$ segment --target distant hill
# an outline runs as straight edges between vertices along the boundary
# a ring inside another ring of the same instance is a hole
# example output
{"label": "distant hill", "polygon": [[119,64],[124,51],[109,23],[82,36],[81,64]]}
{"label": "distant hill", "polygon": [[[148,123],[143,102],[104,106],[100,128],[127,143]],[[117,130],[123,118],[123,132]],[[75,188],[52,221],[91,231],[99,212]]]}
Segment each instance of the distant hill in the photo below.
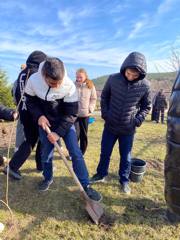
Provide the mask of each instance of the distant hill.
{"label": "distant hill", "polygon": [[[176,77],[176,73],[174,72],[167,72],[165,73],[151,73],[147,74],[147,78],[151,83],[151,89],[154,91],[156,91],[162,88],[166,91],[171,91],[172,86]],[[110,75],[107,75],[103,76],[93,79],[95,85],[97,90],[102,90],[103,87],[106,81],[109,76]]]}

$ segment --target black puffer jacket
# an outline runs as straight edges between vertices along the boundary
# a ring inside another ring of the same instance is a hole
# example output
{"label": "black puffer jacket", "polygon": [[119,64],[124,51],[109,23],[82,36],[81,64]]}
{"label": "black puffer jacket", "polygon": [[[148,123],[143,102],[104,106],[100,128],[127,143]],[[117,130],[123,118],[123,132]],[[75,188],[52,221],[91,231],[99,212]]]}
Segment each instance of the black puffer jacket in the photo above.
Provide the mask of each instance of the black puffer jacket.
{"label": "black puffer jacket", "polygon": [[[150,109],[151,100],[150,93],[150,89],[149,82],[145,79],[146,73],[146,63],[145,58],[143,54],[136,52],[132,52],[134,53],[129,54],[122,65],[120,72],[116,74],[111,75],[107,81],[101,95],[101,107],[102,117],[105,121],[105,126],[113,133],[117,135],[119,134],[123,134],[127,135],[135,133],[135,127],[139,127],[141,125]],[[129,81],[125,78],[124,74],[126,68],[136,68],[141,73],[138,79],[134,81]]]}
{"label": "black puffer jacket", "polygon": [[167,132],[167,152],[165,160],[165,197],[167,204],[168,208],[174,213],[179,215],[180,217],[180,71],[175,82],[170,99],[169,109],[168,113]]}

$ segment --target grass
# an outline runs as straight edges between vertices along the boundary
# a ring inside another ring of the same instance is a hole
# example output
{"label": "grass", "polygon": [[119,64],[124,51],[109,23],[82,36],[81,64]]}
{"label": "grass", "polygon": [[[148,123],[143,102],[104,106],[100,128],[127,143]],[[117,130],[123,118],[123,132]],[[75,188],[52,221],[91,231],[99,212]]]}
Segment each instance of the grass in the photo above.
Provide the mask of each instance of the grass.
{"label": "grass", "polygon": [[[24,178],[19,182],[10,181],[9,203],[16,219],[16,231],[14,230],[9,234],[8,239],[37,240],[57,240],[61,239],[66,240],[116,240],[135,240],[147,240],[151,239],[160,240],[172,240],[179,239],[180,225],[170,225],[165,218],[166,205],[164,199],[164,188],[163,165],[165,154],[165,141],[166,125],[152,123],[148,120],[138,130],[135,139],[133,151],[133,156],[146,160],[148,164],[147,171],[141,183],[131,183],[132,193],[130,196],[126,196],[119,191],[118,174],[119,156],[117,144],[113,152],[109,171],[108,182],[94,185],[94,187],[102,193],[104,208],[109,213],[116,219],[114,226],[108,232],[91,223],[84,209],[83,203],[80,199],[77,188],[66,169],[63,163],[56,153],[55,162],[56,170],[53,185],[49,191],[44,193],[39,193],[36,188],[38,181],[42,180],[41,174],[35,172],[34,153],[31,157],[23,166],[22,171]],[[88,150],[85,157],[90,175],[94,174],[96,169],[99,157],[101,136],[103,126],[103,122],[97,117],[95,123],[89,126],[89,143]],[[6,209],[1,207],[0,212],[0,218],[3,223],[8,223],[9,219],[9,213]],[[0,187],[2,196],[5,196],[5,176],[0,173]],[[8,229],[6,224],[6,229],[5,234]]]}

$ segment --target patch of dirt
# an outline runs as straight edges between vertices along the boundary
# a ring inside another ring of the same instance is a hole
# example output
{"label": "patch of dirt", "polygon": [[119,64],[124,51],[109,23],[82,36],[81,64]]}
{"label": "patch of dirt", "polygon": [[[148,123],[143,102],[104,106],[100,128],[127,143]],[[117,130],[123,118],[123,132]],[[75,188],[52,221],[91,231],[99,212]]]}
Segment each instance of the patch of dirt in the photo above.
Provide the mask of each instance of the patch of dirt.
{"label": "patch of dirt", "polygon": [[[2,155],[6,156],[7,154],[8,146],[10,138],[11,132],[12,132],[13,122],[0,122],[0,155]],[[13,132],[11,144],[11,148],[14,148],[15,142],[15,135],[16,127],[15,127]]]}
{"label": "patch of dirt", "polygon": [[107,214],[103,214],[99,221],[99,226],[105,230],[106,231],[110,230],[112,226],[113,227],[114,226],[116,218],[114,216],[110,216],[112,215],[105,213]]}

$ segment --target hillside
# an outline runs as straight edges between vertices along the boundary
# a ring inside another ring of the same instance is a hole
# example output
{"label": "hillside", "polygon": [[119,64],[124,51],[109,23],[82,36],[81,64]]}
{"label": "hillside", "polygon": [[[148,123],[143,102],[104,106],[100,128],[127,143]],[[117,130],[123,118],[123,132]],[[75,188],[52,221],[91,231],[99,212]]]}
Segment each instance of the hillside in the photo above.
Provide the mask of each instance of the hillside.
{"label": "hillside", "polygon": [[[174,72],[169,72],[165,73],[151,73],[147,74],[147,78],[151,83],[151,87],[153,91],[157,91],[158,89],[162,88],[167,92],[171,90],[172,86],[176,76],[176,73]],[[100,90],[102,89],[109,75],[105,75],[97,78],[93,80],[97,89]]]}

